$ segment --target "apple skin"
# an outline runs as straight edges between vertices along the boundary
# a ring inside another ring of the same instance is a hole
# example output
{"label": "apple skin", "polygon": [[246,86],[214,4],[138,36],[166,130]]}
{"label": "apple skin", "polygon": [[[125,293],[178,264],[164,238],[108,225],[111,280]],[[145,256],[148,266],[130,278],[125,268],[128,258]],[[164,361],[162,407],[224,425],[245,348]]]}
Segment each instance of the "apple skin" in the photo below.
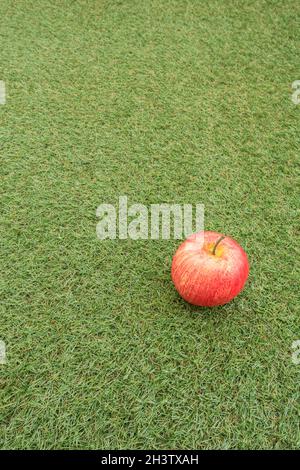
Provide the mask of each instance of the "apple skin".
{"label": "apple skin", "polygon": [[[202,231],[189,237],[180,245],[175,254],[172,261],[171,276],[176,289],[182,298],[188,302],[197,306],[210,307],[226,304],[236,296],[243,289],[249,273],[249,265],[246,253],[236,241],[226,235],[221,241],[222,234],[211,231]],[[217,246],[213,255],[214,248],[218,240],[220,240]]]}

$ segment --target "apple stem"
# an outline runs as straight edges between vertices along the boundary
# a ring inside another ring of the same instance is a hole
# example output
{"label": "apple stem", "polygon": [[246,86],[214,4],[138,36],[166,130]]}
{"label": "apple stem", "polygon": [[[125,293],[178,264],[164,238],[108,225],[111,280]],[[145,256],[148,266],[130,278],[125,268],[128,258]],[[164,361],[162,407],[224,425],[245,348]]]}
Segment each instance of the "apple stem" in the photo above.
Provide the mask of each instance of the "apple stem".
{"label": "apple stem", "polygon": [[213,249],[212,254],[215,255],[217,246],[218,246],[221,241],[225,238],[226,238],[223,234],[217,241],[215,244]]}

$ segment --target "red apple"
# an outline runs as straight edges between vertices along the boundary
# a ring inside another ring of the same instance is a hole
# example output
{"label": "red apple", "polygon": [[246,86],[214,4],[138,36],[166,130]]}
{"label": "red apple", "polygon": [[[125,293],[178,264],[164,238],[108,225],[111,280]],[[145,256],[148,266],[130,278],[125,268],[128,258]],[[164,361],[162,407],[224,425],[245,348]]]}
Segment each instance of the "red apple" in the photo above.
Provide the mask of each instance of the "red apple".
{"label": "red apple", "polygon": [[173,258],[172,265],[171,274],[175,287],[184,300],[195,305],[209,307],[226,304],[236,296],[243,288],[249,273],[249,265],[246,253],[238,243],[231,238],[215,232],[209,231],[204,231],[190,236],[179,246]]}

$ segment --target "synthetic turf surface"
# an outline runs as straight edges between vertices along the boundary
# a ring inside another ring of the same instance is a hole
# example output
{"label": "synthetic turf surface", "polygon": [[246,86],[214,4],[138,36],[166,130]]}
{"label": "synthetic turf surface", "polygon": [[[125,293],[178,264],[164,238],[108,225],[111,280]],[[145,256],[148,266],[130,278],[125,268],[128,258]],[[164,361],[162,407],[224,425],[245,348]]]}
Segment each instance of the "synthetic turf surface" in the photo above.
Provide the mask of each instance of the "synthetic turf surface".
{"label": "synthetic turf surface", "polygon": [[[0,77],[7,85],[7,104],[0,107],[1,183],[1,299],[0,337],[7,345],[7,364],[0,366],[0,448],[134,448],[161,449],[296,448],[300,446],[300,367],[291,362],[292,342],[300,338],[299,303],[299,258],[296,251],[299,244],[299,177],[300,107],[291,102],[292,82],[300,78],[299,5],[294,1],[194,1],[174,0],[82,1],[0,0]],[[206,229],[224,232],[237,239],[248,253],[251,264],[250,279],[243,293],[228,305],[214,309],[195,308],[180,300],[170,281],[170,262],[179,241],[98,240],[95,234],[97,205],[104,203],[117,204],[119,195],[127,195],[130,203],[205,203]]]}

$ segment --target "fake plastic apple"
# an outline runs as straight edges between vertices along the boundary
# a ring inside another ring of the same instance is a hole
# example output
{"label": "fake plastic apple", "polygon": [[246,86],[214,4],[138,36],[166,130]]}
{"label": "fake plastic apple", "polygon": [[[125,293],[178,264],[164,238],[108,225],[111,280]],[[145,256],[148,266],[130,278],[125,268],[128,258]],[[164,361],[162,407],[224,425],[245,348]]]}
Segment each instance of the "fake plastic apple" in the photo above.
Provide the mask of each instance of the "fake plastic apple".
{"label": "fake plastic apple", "polygon": [[249,265],[246,253],[238,243],[230,237],[211,231],[204,231],[192,235],[185,240],[179,247],[174,255],[172,263],[171,276],[176,289],[183,299],[192,304],[196,305],[209,307],[226,304],[236,296],[243,288],[247,279],[249,271]]}

